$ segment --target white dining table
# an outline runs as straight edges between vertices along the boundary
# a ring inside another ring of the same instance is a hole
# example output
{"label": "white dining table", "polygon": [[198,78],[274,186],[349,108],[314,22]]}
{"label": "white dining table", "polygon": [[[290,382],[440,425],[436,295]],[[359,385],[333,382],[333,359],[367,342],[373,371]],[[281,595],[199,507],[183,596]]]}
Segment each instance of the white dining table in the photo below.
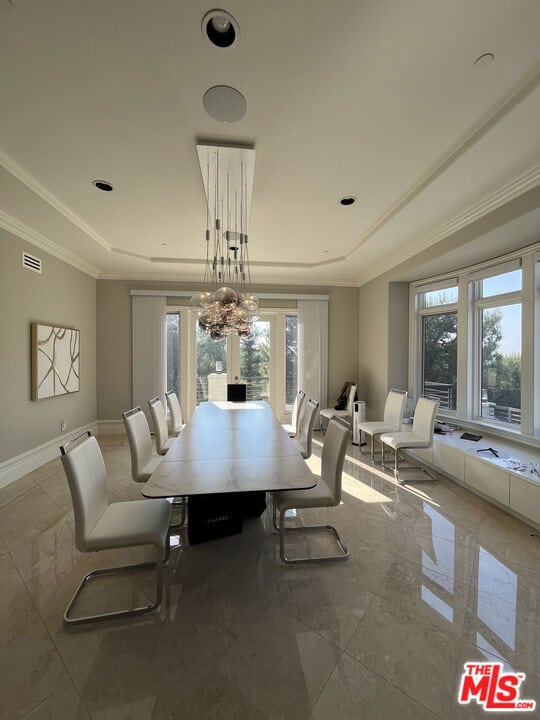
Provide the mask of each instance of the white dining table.
{"label": "white dining table", "polygon": [[150,498],[201,495],[220,493],[261,492],[313,488],[317,483],[317,479],[301,456],[296,445],[283,428],[267,403],[260,401],[236,403],[226,402],[202,402],[184,429],[176,439],[158,467],[143,487],[142,494]]}
{"label": "white dining table", "polygon": [[266,402],[209,402],[201,403],[143,488],[141,493],[147,498],[188,497],[188,535],[192,545],[242,531],[243,518],[259,516],[266,508],[266,492],[314,488],[318,480],[302,457],[297,447]]}

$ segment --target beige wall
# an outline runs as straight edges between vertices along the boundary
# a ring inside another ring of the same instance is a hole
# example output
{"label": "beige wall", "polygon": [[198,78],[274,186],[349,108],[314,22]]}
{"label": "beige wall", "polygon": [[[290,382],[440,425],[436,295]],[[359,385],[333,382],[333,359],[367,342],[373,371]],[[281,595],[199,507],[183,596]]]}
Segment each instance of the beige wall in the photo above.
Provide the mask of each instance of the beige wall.
{"label": "beige wall", "polygon": [[[131,313],[130,289],[174,290],[193,289],[195,283],[168,283],[133,281],[98,280],[97,287],[97,411],[99,420],[119,420],[123,411],[131,407],[132,403]],[[256,292],[276,293],[329,294],[329,402],[333,404],[344,381],[356,379],[358,371],[358,289],[349,287],[277,286],[264,285],[254,288]]]}
{"label": "beige wall", "polygon": [[[68,429],[82,426],[96,420],[96,280],[5,231],[0,228],[0,377],[2,404],[0,416],[0,462],[14,457],[61,435],[60,424],[63,419],[68,419]],[[30,400],[31,386],[30,323],[35,321],[70,326],[81,329],[80,392],[61,397],[35,401]],[[22,249],[42,259],[44,271],[41,275],[23,268],[21,264]]]}

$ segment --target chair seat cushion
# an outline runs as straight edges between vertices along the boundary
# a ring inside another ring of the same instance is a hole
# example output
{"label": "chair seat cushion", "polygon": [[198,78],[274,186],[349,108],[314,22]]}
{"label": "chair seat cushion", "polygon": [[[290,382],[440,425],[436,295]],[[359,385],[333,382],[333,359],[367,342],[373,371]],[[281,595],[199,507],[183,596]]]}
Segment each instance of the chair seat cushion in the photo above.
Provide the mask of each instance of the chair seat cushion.
{"label": "chair seat cushion", "polygon": [[146,482],[155,471],[159,465],[161,461],[161,457],[154,457],[143,467],[141,471],[137,477],[137,482]]}
{"label": "chair seat cushion", "polygon": [[327,408],[320,411],[320,415],[325,418],[330,419],[334,417],[351,418],[351,414],[346,410],[336,410],[333,408]]}
{"label": "chair seat cushion", "polygon": [[171,515],[171,507],[168,501],[164,499],[152,499],[113,503],[109,505],[90,533],[87,542],[88,549],[108,549],[146,544],[150,544],[160,547],[165,547]]}
{"label": "chair seat cushion", "polygon": [[391,433],[396,432],[400,429],[382,421],[373,421],[371,422],[366,422],[358,423],[358,430],[363,431],[372,436],[384,433]]}
{"label": "chair seat cushion", "polygon": [[383,434],[380,439],[380,441],[394,449],[398,449],[410,447],[411,448],[425,448],[430,447],[432,443],[424,438],[411,432],[403,431],[402,432],[388,433]]}
{"label": "chair seat cushion", "polygon": [[317,485],[313,488],[303,490],[273,492],[273,501],[276,508],[280,513],[283,509],[298,508],[323,507],[328,507],[336,505],[335,499],[329,488],[323,480],[319,479]]}

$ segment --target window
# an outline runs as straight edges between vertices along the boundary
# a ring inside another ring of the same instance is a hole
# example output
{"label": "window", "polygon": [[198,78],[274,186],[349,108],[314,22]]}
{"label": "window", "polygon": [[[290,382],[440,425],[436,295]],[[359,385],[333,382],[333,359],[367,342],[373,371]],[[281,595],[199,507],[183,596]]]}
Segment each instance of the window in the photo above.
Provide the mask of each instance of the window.
{"label": "window", "polygon": [[496,264],[486,264],[461,270],[453,277],[413,283],[411,287],[410,362],[409,384],[412,396],[435,396],[439,401],[440,415],[472,423],[497,427],[499,431],[517,433],[534,438],[540,438],[540,331],[540,243],[518,253],[511,254]]}
{"label": "window", "polygon": [[180,312],[170,312],[166,314],[166,336],[167,390],[175,392],[178,398],[181,398],[180,391]]}
{"label": "window", "polygon": [[522,275],[521,268],[508,272],[495,274],[473,281],[478,299],[474,302],[478,330],[474,339],[478,349],[476,355],[479,365],[475,369],[478,378],[477,417],[490,421],[520,426],[521,422],[521,401],[522,307],[521,303]]}
{"label": "window", "polygon": [[427,315],[423,317],[423,351],[422,374],[422,395],[438,399],[440,408],[455,411],[456,407],[457,383],[457,312]]}
{"label": "window", "polygon": [[458,339],[457,312],[458,288],[456,284],[441,288],[427,289],[417,294],[417,302],[419,313],[421,344],[420,373],[420,394],[438,399],[440,408],[449,411],[456,411],[457,387],[457,345]]}
{"label": "window", "polygon": [[285,320],[285,412],[291,414],[295,398],[298,390],[298,316],[287,314]]}

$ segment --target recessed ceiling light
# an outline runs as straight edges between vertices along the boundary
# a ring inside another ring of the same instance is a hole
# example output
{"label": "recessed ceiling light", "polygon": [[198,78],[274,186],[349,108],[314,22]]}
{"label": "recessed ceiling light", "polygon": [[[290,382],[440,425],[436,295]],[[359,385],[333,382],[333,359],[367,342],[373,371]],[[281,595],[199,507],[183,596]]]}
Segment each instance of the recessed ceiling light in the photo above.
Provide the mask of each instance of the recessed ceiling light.
{"label": "recessed ceiling light", "polygon": [[247,104],[243,95],[237,90],[231,87],[223,85],[219,85],[211,88],[206,92],[203,98],[203,103],[206,110],[211,117],[221,122],[235,122],[241,119],[246,112]]}
{"label": "recessed ceiling light", "polygon": [[340,199],[340,204],[344,206],[348,206],[353,204],[356,202],[356,198],[353,196],[345,196]]}
{"label": "recessed ceiling light", "polygon": [[239,29],[238,24],[232,15],[223,10],[216,9],[207,13],[204,17],[202,23],[202,27],[203,35],[207,37],[214,46],[224,49],[235,47],[239,34]]}
{"label": "recessed ceiling light", "polygon": [[161,246],[168,246],[168,244],[169,243],[165,242],[160,243],[163,245]]}
{"label": "recessed ceiling light", "polygon": [[94,187],[100,190],[105,192],[109,192],[113,190],[113,187],[111,183],[107,181],[103,180],[94,180],[92,183]]}
{"label": "recessed ceiling light", "polygon": [[323,254],[328,254],[331,252],[328,250],[323,250],[323,252],[322,250]]}
{"label": "recessed ceiling light", "polygon": [[492,63],[494,59],[494,54],[490,52],[486,52],[481,55],[474,60],[473,66],[478,69],[486,66]]}

